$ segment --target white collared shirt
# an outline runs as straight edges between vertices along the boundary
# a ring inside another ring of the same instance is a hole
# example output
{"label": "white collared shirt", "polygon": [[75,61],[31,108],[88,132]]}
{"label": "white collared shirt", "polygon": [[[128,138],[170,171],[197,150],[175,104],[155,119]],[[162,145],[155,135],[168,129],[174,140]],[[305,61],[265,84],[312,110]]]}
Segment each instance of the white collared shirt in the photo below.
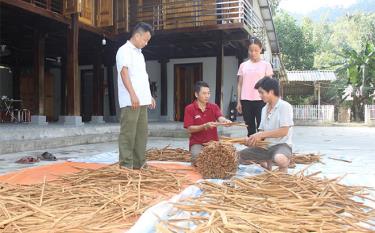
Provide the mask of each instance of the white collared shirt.
{"label": "white collared shirt", "polygon": [[269,104],[267,104],[263,107],[261,117],[261,122],[259,128],[260,130],[265,131],[275,130],[284,127],[289,127],[288,133],[286,136],[278,138],[266,138],[265,141],[270,142],[270,146],[274,145],[279,144],[285,143],[292,147],[292,143],[293,125],[294,125],[293,118],[293,109],[291,105],[287,102],[281,99],[280,98],[270,113],[267,113],[267,109],[269,108]]}
{"label": "white collared shirt", "polygon": [[149,83],[149,78],[146,69],[146,65],[144,57],[141,49],[136,48],[129,40],[124,45],[119,48],[116,55],[116,61],[118,77],[118,96],[120,108],[126,107],[132,105],[129,93],[124,84],[121,77],[121,71],[123,67],[127,67],[130,80],[132,84],[134,90],[139,100],[141,106],[150,105],[152,101],[152,98]]}

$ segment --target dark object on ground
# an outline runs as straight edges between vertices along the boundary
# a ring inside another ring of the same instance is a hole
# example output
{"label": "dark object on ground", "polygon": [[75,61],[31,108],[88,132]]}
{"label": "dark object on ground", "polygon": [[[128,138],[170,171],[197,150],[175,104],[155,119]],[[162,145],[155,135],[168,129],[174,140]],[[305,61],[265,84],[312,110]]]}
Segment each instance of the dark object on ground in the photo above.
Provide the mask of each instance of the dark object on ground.
{"label": "dark object on ground", "polygon": [[25,156],[16,161],[16,163],[25,164],[30,164],[35,163],[40,161],[39,159],[31,156]]}
{"label": "dark object on ground", "polygon": [[37,158],[44,161],[56,161],[57,159],[55,156],[48,152],[44,152],[44,153],[40,155],[39,154]]}

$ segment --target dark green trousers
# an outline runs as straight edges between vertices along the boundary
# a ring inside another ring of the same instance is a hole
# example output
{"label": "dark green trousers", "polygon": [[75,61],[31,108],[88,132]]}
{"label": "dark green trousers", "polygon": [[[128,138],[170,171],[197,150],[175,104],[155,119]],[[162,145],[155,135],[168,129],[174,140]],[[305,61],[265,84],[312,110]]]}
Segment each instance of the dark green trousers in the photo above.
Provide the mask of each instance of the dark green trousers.
{"label": "dark green trousers", "polygon": [[142,106],[135,110],[130,107],[121,108],[121,117],[120,122],[121,126],[119,138],[119,162],[120,166],[122,166],[133,169],[133,168],[138,169],[144,165],[145,161],[145,155],[148,133],[148,115],[147,106]]}

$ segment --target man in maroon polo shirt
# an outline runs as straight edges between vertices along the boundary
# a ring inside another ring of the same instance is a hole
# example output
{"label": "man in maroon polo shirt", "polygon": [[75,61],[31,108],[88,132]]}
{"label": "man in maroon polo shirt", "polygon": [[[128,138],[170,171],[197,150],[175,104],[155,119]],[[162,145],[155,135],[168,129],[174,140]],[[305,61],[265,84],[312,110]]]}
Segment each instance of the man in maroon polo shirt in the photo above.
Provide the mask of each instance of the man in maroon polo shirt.
{"label": "man in maroon polo shirt", "polygon": [[192,103],[185,107],[184,118],[184,129],[185,127],[190,135],[191,135],[189,139],[189,146],[192,157],[193,163],[202,149],[203,145],[201,144],[211,141],[218,141],[217,123],[230,123],[231,121],[222,116],[220,108],[215,104],[208,102],[210,97],[210,91],[209,87],[207,83],[202,81],[198,81],[195,85],[194,89],[195,93],[196,100]]}

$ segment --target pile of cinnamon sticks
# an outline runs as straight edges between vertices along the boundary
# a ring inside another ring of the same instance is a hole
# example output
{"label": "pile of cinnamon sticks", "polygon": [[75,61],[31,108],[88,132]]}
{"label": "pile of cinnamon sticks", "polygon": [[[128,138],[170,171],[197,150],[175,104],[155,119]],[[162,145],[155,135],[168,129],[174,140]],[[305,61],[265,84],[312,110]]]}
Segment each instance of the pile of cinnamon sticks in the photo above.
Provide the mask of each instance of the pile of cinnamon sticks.
{"label": "pile of cinnamon sticks", "polygon": [[144,211],[151,206],[181,191],[181,186],[186,180],[180,175],[154,168],[138,171],[119,168],[117,164],[109,167],[97,170],[83,170],[76,174],[63,177],[57,180],[35,185],[16,186],[0,183],[0,232],[59,232],[63,233],[76,232],[113,232],[117,230],[130,228]]}
{"label": "pile of cinnamon sticks", "polygon": [[189,198],[175,204],[175,210],[170,213],[170,219],[157,225],[157,232],[169,233],[174,232],[239,232],[243,233],[256,232],[284,232],[343,232],[370,233],[375,226],[370,220],[375,218],[375,210],[362,202],[367,195],[361,187],[346,186],[339,183],[340,179],[324,179],[316,177],[317,173],[309,175],[298,174],[292,175],[280,173],[269,173],[241,179],[237,178],[222,184],[216,184],[209,182],[204,182],[198,185],[204,191],[198,198]]}
{"label": "pile of cinnamon sticks", "polygon": [[146,151],[146,156],[147,160],[164,161],[170,161],[187,162],[191,162],[191,154],[189,151],[179,148],[172,148],[169,146],[163,147],[165,148],[159,149],[154,148]]}

